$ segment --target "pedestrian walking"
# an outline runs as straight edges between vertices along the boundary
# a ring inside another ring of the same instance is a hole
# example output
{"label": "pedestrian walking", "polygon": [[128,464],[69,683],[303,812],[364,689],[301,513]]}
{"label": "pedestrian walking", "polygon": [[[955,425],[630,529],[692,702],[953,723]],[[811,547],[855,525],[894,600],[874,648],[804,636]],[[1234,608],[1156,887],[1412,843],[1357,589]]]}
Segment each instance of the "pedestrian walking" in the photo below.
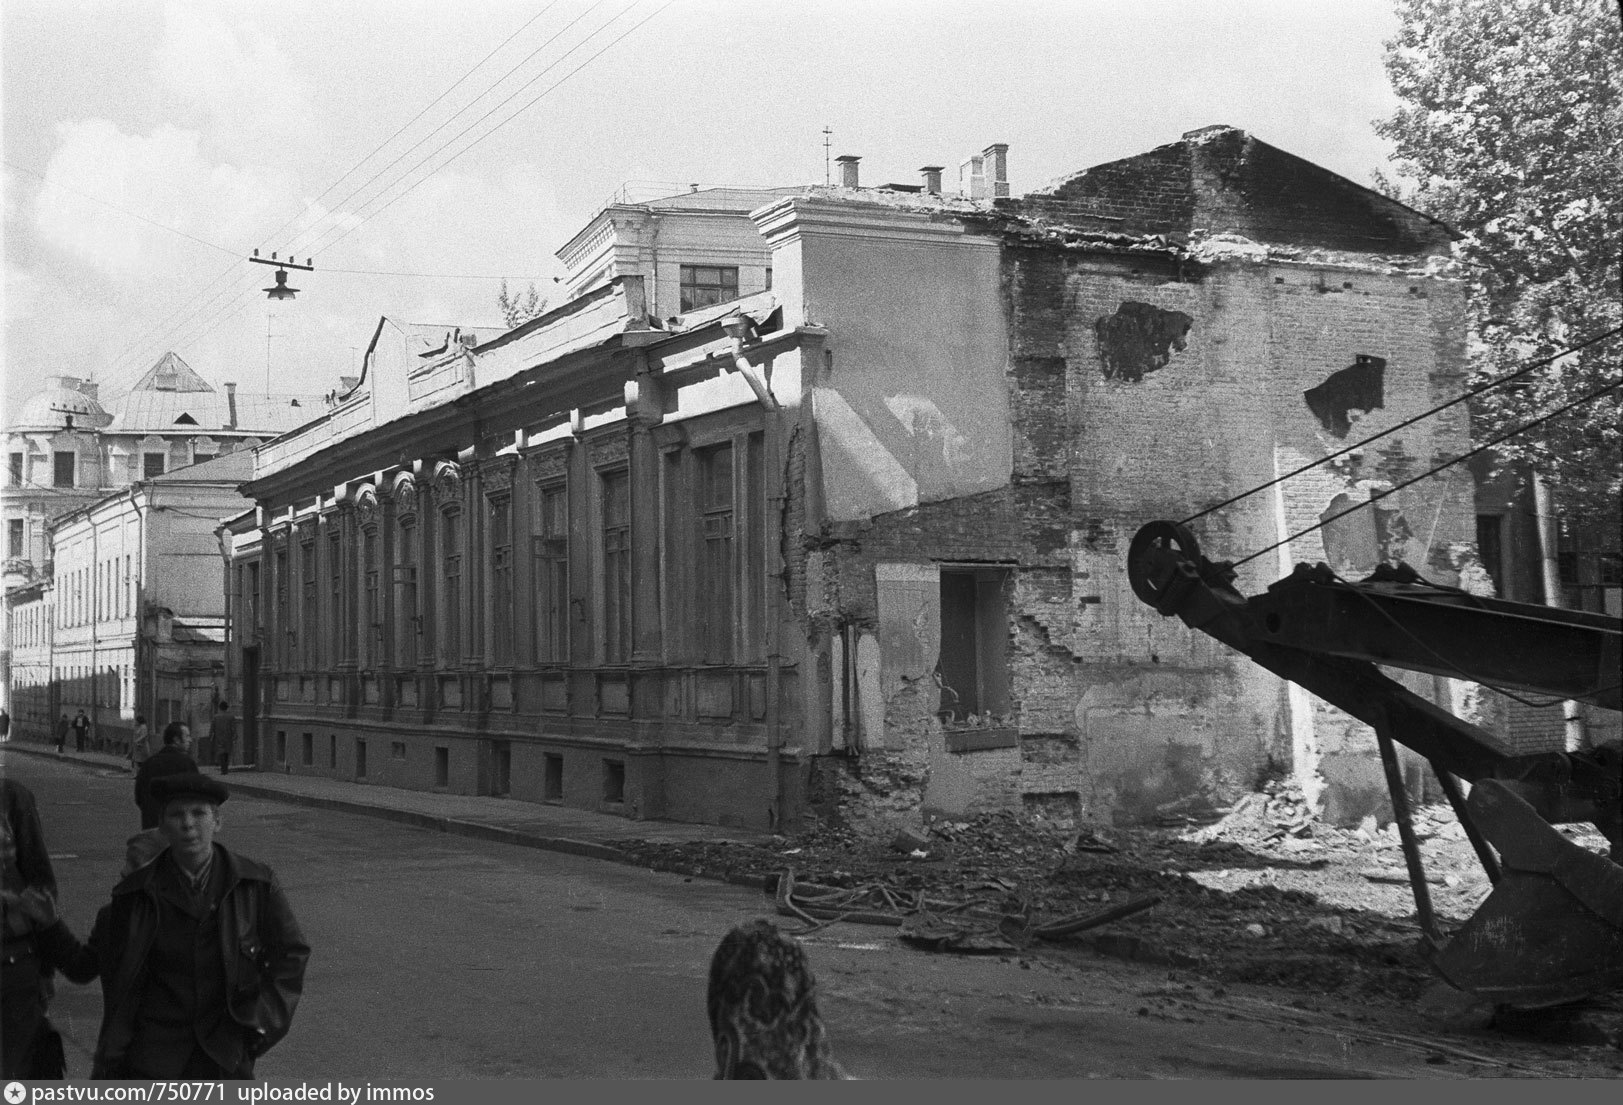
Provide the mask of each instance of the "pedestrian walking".
{"label": "pedestrian walking", "polygon": [[708,976],[707,1007],[716,1060],[715,1079],[843,1079],[847,1077],[832,1055],[817,1006],[815,981],[802,946],[763,919],[731,929],[713,955]]}
{"label": "pedestrian walking", "polygon": [[51,960],[41,942],[43,927],[26,906],[25,897],[54,897],[58,890],[34,796],[25,785],[8,778],[0,780],[0,911],[3,916],[3,968],[0,972],[0,1077],[7,1079],[61,1079],[66,1071],[62,1038],[46,1016],[53,992]]}
{"label": "pedestrian walking", "polygon": [[86,749],[86,741],[90,730],[91,724],[84,710],[81,708],[71,724],[74,733],[76,752],[83,753]]}
{"label": "pedestrian walking", "polygon": [[199,770],[189,751],[191,744],[190,729],[184,722],[168,723],[163,732],[163,747],[148,758],[137,772],[134,785],[135,801],[141,811],[141,828],[147,830],[157,828],[162,817],[162,805],[150,791],[154,780],[167,775],[195,773]]}
{"label": "pedestrian walking", "polygon": [[150,729],[144,714],[137,714],[131,740],[130,755],[130,770],[135,773],[152,754],[149,744]]}
{"label": "pedestrian walking", "polygon": [[35,898],[38,919],[47,925],[42,936],[65,976],[78,984],[100,979],[104,1011],[91,1077],[99,1079],[252,1079],[255,1061],[287,1034],[300,996],[310,950],[272,869],[229,850],[215,840],[228,790],[219,780],[193,772],[158,777],[151,788],[161,807],[166,849],[155,861],[136,869],[114,887],[110,903],[100,910],[88,942],[82,944],[57,916],[50,898]]}
{"label": "pedestrian walking", "polygon": [[11,717],[8,711],[0,707],[0,742],[8,741],[11,721]]}
{"label": "pedestrian walking", "polygon": [[221,774],[228,774],[236,736],[236,719],[231,711],[229,702],[222,700],[218,706],[218,711],[213,719],[212,732],[214,747],[213,751],[217,758]]}
{"label": "pedestrian walking", "polygon": [[70,729],[70,723],[67,713],[63,712],[56,726],[55,734],[56,740],[56,750],[59,755],[63,753],[66,739]]}

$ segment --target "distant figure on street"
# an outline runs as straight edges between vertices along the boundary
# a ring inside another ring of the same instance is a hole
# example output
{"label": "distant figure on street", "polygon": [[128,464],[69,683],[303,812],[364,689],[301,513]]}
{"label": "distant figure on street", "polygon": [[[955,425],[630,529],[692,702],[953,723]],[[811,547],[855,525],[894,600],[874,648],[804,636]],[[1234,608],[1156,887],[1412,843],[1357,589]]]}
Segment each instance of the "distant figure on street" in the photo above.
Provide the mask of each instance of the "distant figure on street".
{"label": "distant figure on street", "polygon": [[214,753],[217,758],[221,774],[228,774],[236,735],[236,719],[231,711],[229,702],[221,700],[212,724],[212,732],[214,743]]}
{"label": "distant figure on street", "polygon": [[133,772],[138,771],[142,764],[151,756],[152,752],[149,744],[150,732],[146,717],[142,714],[137,714],[130,747],[130,767]]}
{"label": "distant figure on street", "polygon": [[255,1061],[286,1035],[300,997],[310,950],[273,871],[214,842],[229,792],[223,783],[195,772],[161,776],[152,782],[153,799],[160,804],[166,849],[156,860],[136,869],[113,888],[111,902],[100,910],[88,943],[80,943],[43,896],[32,900],[45,929],[42,938],[70,981],[101,980],[104,1010],[91,1077],[98,1079],[252,1079]]}
{"label": "distant figure on street", "polygon": [[51,960],[40,940],[43,927],[25,906],[24,897],[54,897],[58,890],[33,793],[20,783],[8,778],[0,780],[0,901],[3,905],[4,963],[0,975],[0,1077],[7,1079],[62,1079],[66,1069],[61,1035],[50,1023],[46,1014],[53,992]]}
{"label": "distant figure on street", "polygon": [[8,711],[0,707],[0,741],[8,741],[11,721],[11,717]]}
{"label": "distant figure on street", "polygon": [[56,744],[56,750],[59,755],[63,753],[66,739],[70,729],[70,723],[67,713],[63,712],[58,722],[55,730]]}
{"label": "distant figure on street", "polygon": [[190,755],[191,737],[189,728],[184,722],[168,723],[163,732],[164,747],[149,757],[137,772],[135,780],[135,801],[141,811],[141,828],[146,830],[157,828],[162,818],[162,805],[150,790],[155,779],[168,775],[197,773],[198,767]]}
{"label": "distant figure on street", "polygon": [[74,733],[76,752],[83,753],[86,749],[86,742],[92,724],[82,708],[72,721],[72,728]]}
{"label": "distant figure on street", "polygon": [[716,1057],[716,1079],[842,1079],[847,1077],[833,1058],[816,1004],[816,984],[804,951],[798,942],[780,933],[772,923],[763,919],[731,929],[713,954],[708,977],[707,1008]]}

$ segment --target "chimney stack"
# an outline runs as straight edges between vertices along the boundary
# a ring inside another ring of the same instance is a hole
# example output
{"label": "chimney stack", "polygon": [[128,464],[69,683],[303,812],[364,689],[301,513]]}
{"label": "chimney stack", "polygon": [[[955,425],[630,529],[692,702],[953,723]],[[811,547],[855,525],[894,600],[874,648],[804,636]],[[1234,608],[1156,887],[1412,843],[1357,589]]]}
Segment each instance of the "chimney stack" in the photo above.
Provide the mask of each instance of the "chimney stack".
{"label": "chimney stack", "polygon": [[847,188],[859,188],[858,177],[858,163],[860,159],[860,155],[841,155],[834,160],[840,165],[841,179],[841,186]]}
{"label": "chimney stack", "polygon": [[962,162],[960,168],[960,192],[965,198],[978,200],[986,197],[986,185],[982,156],[975,155]]}
{"label": "chimney stack", "polygon": [[227,392],[228,412],[228,421],[225,428],[231,430],[237,429],[238,417],[236,398],[236,382],[225,382],[224,386]]}
{"label": "chimney stack", "polygon": [[1007,172],[1007,159],[1008,143],[997,143],[986,147],[982,156],[985,169],[986,183],[992,198],[1008,198],[1010,194]]}
{"label": "chimney stack", "polygon": [[920,171],[922,178],[923,190],[926,194],[937,195],[941,193],[942,174],[944,167],[931,165],[922,167]]}

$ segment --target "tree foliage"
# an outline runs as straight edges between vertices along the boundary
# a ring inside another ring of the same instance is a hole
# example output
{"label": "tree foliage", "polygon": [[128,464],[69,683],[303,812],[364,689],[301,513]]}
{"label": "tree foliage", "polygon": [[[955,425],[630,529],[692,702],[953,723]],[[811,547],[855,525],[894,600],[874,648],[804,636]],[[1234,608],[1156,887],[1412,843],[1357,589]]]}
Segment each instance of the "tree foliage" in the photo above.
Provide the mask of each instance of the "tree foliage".
{"label": "tree foliage", "polygon": [[539,295],[535,284],[531,282],[526,293],[522,296],[510,295],[507,283],[503,278],[498,297],[498,306],[508,327],[515,328],[523,323],[540,315],[545,311],[547,304]]}
{"label": "tree foliage", "polygon": [[[1386,69],[1403,106],[1376,129],[1394,143],[1399,199],[1450,224],[1464,236],[1458,250],[1470,280],[1471,363],[1479,381],[1505,374],[1623,324],[1623,200],[1619,185],[1623,161],[1623,30],[1615,0],[1397,0],[1403,30],[1387,44]],[[1508,442],[1498,450],[1501,460],[1530,463],[1544,474],[1569,509],[1615,514],[1623,471],[1619,392],[1615,390]],[[1485,393],[1472,409],[1479,441],[1487,441],[1623,377],[1623,338],[1612,338],[1528,375],[1525,389],[1497,388]]]}

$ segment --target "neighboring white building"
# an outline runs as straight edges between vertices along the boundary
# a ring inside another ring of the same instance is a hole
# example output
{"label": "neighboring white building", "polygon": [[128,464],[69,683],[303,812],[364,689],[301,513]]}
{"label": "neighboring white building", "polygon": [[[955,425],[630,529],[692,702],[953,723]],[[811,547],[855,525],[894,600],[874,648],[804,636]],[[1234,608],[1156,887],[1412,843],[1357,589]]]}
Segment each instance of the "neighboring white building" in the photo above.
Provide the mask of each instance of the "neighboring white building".
{"label": "neighboring white building", "polygon": [[215,531],[222,520],[248,505],[235,489],[252,474],[251,454],[239,451],[148,479],[52,520],[47,531],[54,555],[52,579],[18,587],[7,595],[8,633],[15,647],[12,665],[14,711],[26,739],[39,739],[49,731],[51,718],[83,709],[92,720],[99,741],[126,741],[139,712],[157,729],[171,720],[187,720],[200,734],[223,683],[225,611],[221,554]]}
{"label": "neighboring white building", "polygon": [[[5,476],[0,492],[0,520],[5,525],[3,579],[6,594],[38,584],[51,588],[53,555],[48,535],[51,522],[131,484],[251,447],[300,425],[326,410],[320,394],[240,395],[232,382],[219,392],[171,351],[159,359],[120,399],[103,406],[96,382],[68,375],[46,377],[44,388],[26,400],[4,430]],[[11,708],[12,672],[21,662],[8,635],[0,643],[0,702]],[[7,606],[37,601],[25,593]]]}

